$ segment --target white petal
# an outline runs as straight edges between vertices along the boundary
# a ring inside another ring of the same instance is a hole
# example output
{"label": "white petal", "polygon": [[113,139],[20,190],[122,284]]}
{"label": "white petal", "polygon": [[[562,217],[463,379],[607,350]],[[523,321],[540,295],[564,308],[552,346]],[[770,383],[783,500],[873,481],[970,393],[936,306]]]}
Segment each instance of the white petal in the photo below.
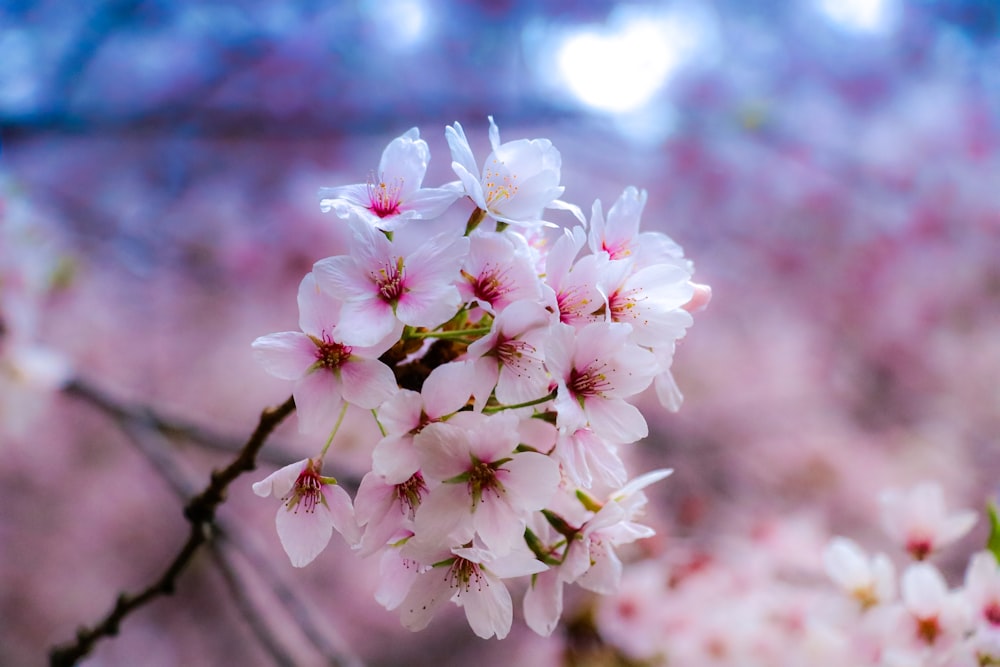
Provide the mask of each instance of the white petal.
{"label": "white petal", "polygon": [[253,353],[255,358],[268,373],[282,379],[289,380],[296,380],[304,376],[309,369],[316,361],[316,355],[317,347],[306,334],[299,332],[280,332],[259,337],[252,344]]}
{"label": "white petal", "polygon": [[415,128],[411,128],[407,133],[391,141],[383,152],[380,162],[378,177],[390,182],[398,179],[402,181],[402,192],[414,192],[421,187],[430,157],[429,147],[425,141],[419,138],[419,131]]}
{"label": "white petal", "polygon": [[511,596],[505,585],[498,579],[487,574],[475,582],[470,582],[469,588],[459,591],[456,600],[459,605],[464,607],[470,627],[477,636],[486,639],[494,635],[499,639],[505,638],[509,632],[512,624],[513,612]]}
{"label": "white petal", "polygon": [[320,288],[314,275],[311,271],[303,279],[300,284],[297,297],[299,312],[299,327],[305,333],[322,339],[324,333],[331,334],[338,319],[341,307],[341,301]]}
{"label": "white petal", "polygon": [[557,625],[562,612],[563,604],[563,584],[555,570],[539,574],[534,578],[530,587],[525,594],[523,605],[525,621],[530,628],[538,634],[544,637],[550,636]]}
{"label": "white petal", "polygon": [[263,497],[273,496],[280,499],[284,497],[290,492],[298,477],[304,469],[310,459],[304,459],[293,463],[289,464],[272,473],[264,479],[253,484],[252,489],[256,495]]}
{"label": "white petal", "polygon": [[279,538],[284,549],[294,567],[303,567],[313,561],[327,545],[332,534],[334,523],[330,513],[318,505],[315,511],[309,512],[302,508],[301,503],[290,511],[283,505],[279,508],[276,519],[276,525]]}
{"label": "white petal", "polygon": [[453,592],[450,585],[450,575],[448,567],[436,567],[418,576],[400,606],[402,625],[412,631],[418,631],[424,629],[429,623],[438,607],[452,597]]}
{"label": "white petal", "polygon": [[[355,518],[353,505],[347,492],[340,485],[324,485],[322,491],[324,495],[326,506],[334,527],[342,536],[349,545],[354,546],[359,543],[361,534]],[[322,511],[317,507],[317,512]]]}

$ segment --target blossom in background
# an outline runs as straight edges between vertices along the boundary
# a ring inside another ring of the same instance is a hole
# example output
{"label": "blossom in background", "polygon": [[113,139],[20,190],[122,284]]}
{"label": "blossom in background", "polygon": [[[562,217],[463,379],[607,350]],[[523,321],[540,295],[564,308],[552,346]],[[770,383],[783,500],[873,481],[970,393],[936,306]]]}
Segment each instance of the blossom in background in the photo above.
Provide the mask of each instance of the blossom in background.
{"label": "blossom in background", "polygon": [[972,613],[974,622],[981,630],[996,635],[1000,640],[1000,566],[995,555],[987,550],[973,555],[966,570],[964,582],[964,592]]}
{"label": "blossom in background", "polygon": [[434,218],[444,212],[462,193],[458,181],[439,188],[421,188],[430,157],[429,146],[420,137],[417,127],[410,130],[390,142],[383,152],[377,172],[370,177],[367,183],[319,189],[321,209],[325,212],[332,211],[342,218],[348,218],[352,212],[359,215],[372,226],[384,230],[393,230],[406,220]]}
{"label": "blossom in background", "polygon": [[948,511],[940,484],[925,482],[906,492],[893,489],[883,492],[880,497],[882,526],[887,534],[916,560],[924,559],[941,548],[959,539],[971,530],[977,519],[976,513],[970,510]]}
{"label": "blossom in background", "polygon": [[344,342],[353,345],[374,345],[385,338],[398,339],[404,325],[433,328],[452,318],[462,302],[455,280],[468,249],[468,238],[443,233],[428,239],[424,233],[413,227],[404,227],[394,232],[392,242],[381,232],[356,218],[350,218],[353,236],[349,254],[327,258],[317,262],[314,267],[317,283],[328,293],[344,300],[335,334]]}
{"label": "blossom in background", "polygon": [[895,594],[896,572],[891,560],[884,554],[878,554],[869,558],[857,543],[847,538],[837,537],[832,540],[825,550],[823,555],[826,572],[830,579],[857,601],[863,610],[892,600]]}
{"label": "blossom in background", "polygon": [[295,381],[293,392],[298,414],[300,431],[304,433],[329,433],[338,417],[343,401],[365,409],[374,409],[397,392],[395,377],[390,369],[377,358],[396,341],[390,336],[367,347],[345,344],[335,329],[342,303],[319,289],[314,276],[311,272],[302,279],[298,293],[301,332],[281,332],[258,337],[252,345],[256,359],[272,376]]}
{"label": "blossom in background", "polygon": [[277,512],[276,525],[279,538],[284,549],[294,567],[303,567],[313,561],[328,544],[334,530],[340,533],[349,544],[356,544],[360,538],[350,497],[342,487],[321,476],[320,472],[321,462],[311,459],[305,459],[281,468],[262,480],[253,484],[253,490],[258,496],[279,498],[282,503]]}
{"label": "blossom in background", "polygon": [[490,115],[489,137],[492,150],[480,172],[462,126],[458,123],[446,128],[446,135],[453,159],[452,168],[460,179],[466,195],[481,209],[498,221],[514,225],[533,226],[546,223],[541,217],[545,208],[569,210],[582,222],[583,218],[578,207],[559,200],[565,188],[559,184],[561,176],[561,155],[548,139],[523,139],[500,144],[498,128]]}

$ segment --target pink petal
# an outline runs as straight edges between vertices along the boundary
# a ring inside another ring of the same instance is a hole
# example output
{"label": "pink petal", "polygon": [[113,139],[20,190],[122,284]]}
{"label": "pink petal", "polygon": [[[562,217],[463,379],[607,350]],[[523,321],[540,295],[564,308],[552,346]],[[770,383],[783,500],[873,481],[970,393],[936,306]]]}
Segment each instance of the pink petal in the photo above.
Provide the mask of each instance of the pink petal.
{"label": "pink petal", "polygon": [[391,397],[398,389],[394,373],[390,368],[380,361],[373,359],[365,359],[353,357],[340,367],[342,385],[343,399],[352,404],[365,409],[375,409]]}
{"label": "pink petal", "polygon": [[341,306],[341,301],[320,288],[313,273],[309,272],[303,279],[300,284],[297,298],[299,310],[299,326],[303,332],[321,339],[324,333],[330,334],[338,320]]}
{"label": "pink petal", "polygon": [[293,391],[300,433],[328,435],[335,424],[342,406],[341,383],[332,372],[325,369],[319,369],[302,378],[296,385]]}
{"label": "pink petal", "polygon": [[259,337],[252,344],[253,353],[255,358],[269,374],[285,380],[296,380],[304,376],[309,369],[316,361],[316,346],[305,334],[298,332],[280,332]]}
{"label": "pink petal", "polygon": [[309,512],[298,506],[290,511],[283,505],[277,510],[276,525],[279,538],[284,549],[294,567],[303,567],[313,561],[327,545],[332,534],[334,523],[330,513],[318,507],[315,511]]}
{"label": "pink petal", "polygon": [[563,604],[563,585],[556,570],[540,573],[534,578],[524,597],[524,613],[525,621],[530,628],[538,634],[544,637],[550,636],[557,625],[562,612]]}
{"label": "pink petal", "polygon": [[272,473],[264,479],[253,484],[252,488],[255,494],[262,497],[273,496],[280,499],[288,495],[309,460],[305,459],[289,464]]}
{"label": "pink petal", "polygon": [[[361,533],[355,518],[354,509],[350,497],[340,485],[324,485],[322,490],[325,500],[325,505],[332,520],[333,526],[342,536],[349,545],[356,546],[360,541]],[[322,511],[317,507],[317,512]]]}
{"label": "pink petal", "polygon": [[424,629],[429,623],[437,609],[445,602],[449,601],[453,594],[448,567],[436,567],[420,575],[412,585],[408,593],[400,605],[402,625],[412,631],[418,631]]}
{"label": "pink petal", "polygon": [[497,578],[487,575],[478,580],[477,585],[464,589],[460,589],[457,595],[456,602],[465,609],[466,617],[474,633],[485,640],[494,635],[499,639],[505,638],[509,632],[512,624],[513,612],[511,596],[505,585]]}

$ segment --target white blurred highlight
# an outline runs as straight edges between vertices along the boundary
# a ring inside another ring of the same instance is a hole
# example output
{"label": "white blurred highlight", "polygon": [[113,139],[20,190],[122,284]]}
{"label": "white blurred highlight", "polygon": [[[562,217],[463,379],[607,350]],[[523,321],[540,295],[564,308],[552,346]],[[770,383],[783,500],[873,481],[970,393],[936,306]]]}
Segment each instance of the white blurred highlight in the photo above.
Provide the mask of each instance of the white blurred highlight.
{"label": "white blurred highlight", "polygon": [[694,6],[685,5],[664,10],[643,9],[619,6],[604,25],[590,25],[566,31],[555,39],[555,50],[548,66],[554,66],[560,82],[583,104],[596,110],[615,114],[633,112],[648,104],[672,76],[696,54],[713,43],[713,23],[708,15]]}
{"label": "white blurred highlight", "polygon": [[899,17],[900,9],[898,0],[818,0],[818,8],[826,18],[839,27],[855,32],[874,33],[885,33],[890,31],[895,27]]}

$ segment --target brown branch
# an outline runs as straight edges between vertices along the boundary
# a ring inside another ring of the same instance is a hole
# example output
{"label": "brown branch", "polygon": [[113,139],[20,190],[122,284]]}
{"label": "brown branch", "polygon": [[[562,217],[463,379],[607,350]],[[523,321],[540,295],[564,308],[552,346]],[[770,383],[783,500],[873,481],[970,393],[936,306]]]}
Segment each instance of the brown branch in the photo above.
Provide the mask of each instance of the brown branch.
{"label": "brown branch", "polygon": [[[290,664],[279,642],[244,592],[245,586],[233,584],[241,577],[223,547],[227,547],[244,558],[323,658],[324,664],[334,667],[360,667],[363,663],[344,647],[335,648],[327,638],[332,633],[330,628],[320,629],[296,593],[283,582],[274,570],[272,563],[251,541],[244,538],[236,525],[231,525],[221,517],[216,517],[213,526],[212,539],[207,543],[237,606],[257,638],[277,665]],[[122,413],[123,407],[107,398],[105,404],[98,404],[167,483],[175,495],[183,502],[194,494],[195,490],[172,457],[166,436],[157,428],[150,428],[149,424],[134,421]],[[341,481],[348,478],[344,475],[336,474]],[[350,480],[356,490],[358,481]]]}
{"label": "brown branch", "polygon": [[224,501],[227,486],[243,473],[255,469],[257,455],[268,437],[278,425],[295,410],[294,398],[289,397],[281,406],[263,410],[255,430],[233,461],[223,469],[213,471],[209,483],[201,493],[190,500],[184,508],[184,515],[192,526],[188,539],[159,579],[137,594],[120,593],[110,612],[95,627],[78,629],[75,641],[53,647],[50,653],[50,667],[71,667],[80,659],[90,653],[97,641],[104,637],[115,636],[123,619],[137,609],[159,597],[173,594],[177,579],[190,562],[200,546],[208,540],[217,507]]}

